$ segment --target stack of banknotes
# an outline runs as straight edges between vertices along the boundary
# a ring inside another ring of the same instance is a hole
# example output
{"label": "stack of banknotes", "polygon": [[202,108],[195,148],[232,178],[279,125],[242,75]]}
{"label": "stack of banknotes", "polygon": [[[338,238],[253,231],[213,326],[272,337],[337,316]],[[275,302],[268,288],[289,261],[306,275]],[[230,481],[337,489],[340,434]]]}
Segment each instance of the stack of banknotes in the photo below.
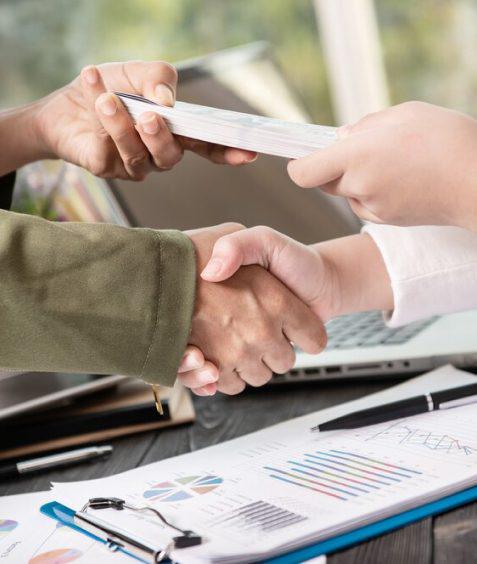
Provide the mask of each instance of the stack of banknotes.
{"label": "stack of banknotes", "polygon": [[145,98],[131,94],[117,93],[130,114],[136,120],[144,111],[153,111],[162,116],[172,133],[183,136],[222,145],[288,158],[298,158],[328,146],[337,139],[335,127],[290,122],[249,114],[181,102],[176,102],[174,107],[161,106]]}

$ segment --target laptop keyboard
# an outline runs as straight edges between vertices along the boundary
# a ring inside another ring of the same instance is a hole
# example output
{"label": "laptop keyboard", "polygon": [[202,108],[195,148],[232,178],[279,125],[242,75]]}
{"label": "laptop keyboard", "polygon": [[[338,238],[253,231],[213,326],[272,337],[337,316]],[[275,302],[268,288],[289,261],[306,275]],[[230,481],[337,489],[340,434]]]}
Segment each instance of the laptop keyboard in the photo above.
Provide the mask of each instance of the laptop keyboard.
{"label": "laptop keyboard", "polygon": [[415,322],[405,326],[397,328],[390,328],[385,325],[380,311],[372,311],[370,312],[360,313],[342,316],[334,319],[327,323],[326,327],[328,335],[328,342],[326,350],[342,349],[358,347],[366,347],[382,345],[400,345],[405,343],[436,321],[439,317],[434,317],[421,321]]}

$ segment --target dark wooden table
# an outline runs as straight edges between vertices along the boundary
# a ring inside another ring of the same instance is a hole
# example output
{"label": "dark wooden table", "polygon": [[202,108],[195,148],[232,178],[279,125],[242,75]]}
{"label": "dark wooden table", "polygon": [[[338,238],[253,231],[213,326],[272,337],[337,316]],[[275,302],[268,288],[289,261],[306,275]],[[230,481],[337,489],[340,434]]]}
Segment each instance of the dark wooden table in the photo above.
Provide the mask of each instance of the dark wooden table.
{"label": "dark wooden table", "polygon": [[[307,384],[256,390],[234,397],[195,398],[197,421],[191,425],[114,440],[114,454],[107,460],[49,472],[29,478],[23,478],[0,485],[0,495],[48,490],[50,481],[70,481],[103,477],[166,458],[205,447],[257,430],[275,423],[381,390],[392,383],[342,383],[336,384]],[[402,564],[426,563],[447,564],[466,564],[477,561],[477,504],[471,504],[433,519],[427,519],[392,533],[329,557],[330,564]]]}

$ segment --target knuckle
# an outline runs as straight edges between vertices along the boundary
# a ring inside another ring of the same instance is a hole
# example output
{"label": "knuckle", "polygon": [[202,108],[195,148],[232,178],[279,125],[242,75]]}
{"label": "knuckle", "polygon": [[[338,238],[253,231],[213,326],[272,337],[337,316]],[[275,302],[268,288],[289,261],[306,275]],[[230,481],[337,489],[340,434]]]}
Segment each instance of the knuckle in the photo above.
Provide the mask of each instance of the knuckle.
{"label": "knuckle", "polygon": [[221,224],[220,223],[220,228],[222,228],[225,230],[229,230],[232,232],[246,229],[246,227],[242,224],[238,222],[225,222]]}
{"label": "knuckle", "polygon": [[400,109],[413,115],[421,111],[426,108],[428,104],[424,102],[417,100],[410,100],[412,101],[407,101],[397,106],[400,108]]}
{"label": "knuckle", "polygon": [[280,374],[288,372],[294,365],[296,357],[294,351],[290,347],[288,351],[283,351],[280,357],[275,360],[274,367],[275,372]]}
{"label": "knuckle", "polygon": [[135,172],[129,175],[129,179],[136,182],[142,182],[146,177],[147,176],[146,173],[142,172]]}
{"label": "knuckle", "polygon": [[90,172],[96,177],[104,179],[114,177],[120,174],[122,169],[122,165],[119,170],[115,170],[119,167],[115,166],[116,163],[116,159],[112,158],[108,155],[102,152],[97,152],[95,158],[89,163],[87,167]]}
{"label": "knuckle", "polygon": [[267,370],[265,371],[261,371],[260,373],[256,372],[253,373],[253,376],[247,378],[247,382],[250,386],[255,387],[260,387],[268,383],[272,377],[272,370]]}
{"label": "knuckle", "polygon": [[150,68],[151,68],[151,74],[163,76],[165,74],[169,75],[176,82],[178,78],[178,74],[177,70],[174,65],[170,64],[169,62],[163,61],[154,61]]}
{"label": "knuckle", "polygon": [[248,333],[248,338],[251,343],[255,343],[257,345],[262,349],[269,349],[275,346],[274,333],[271,327],[268,323],[261,322],[257,322],[252,325]]}
{"label": "knuckle", "polygon": [[325,328],[321,322],[316,324],[313,328],[310,333],[310,337],[311,345],[315,354],[317,354],[326,348],[327,340],[327,334]]}
{"label": "knuckle", "polygon": [[277,232],[272,228],[267,226],[260,225],[255,227],[251,229],[263,242],[271,242],[275,237]]}
{"label": "knuckle", "polygon": [[176,79],[178,78],[178,72],[175,66],[171,64],[168,62],[162,61],[160,65],[164,68]]}
{"label": "knuckle", "polygon": [[166,171],[170,170],[180,162],[183,156],[182,152],[178,152],[166,159],[160,157],[160,156],[155,159],[156,165],[161,171]]}
{"label": "knuckle", "polygon": [[142,168],[147,163],[149,159],[149,155],[145,152],[140,152],[142,153],[133,154],[125,156],[123,159],[124,164],[129,168],[132,169]]}
{"label": "knuckle", "polygon": [[245,389],[246,383],[242,379],[237,376],[233,381],[230,381],[219,384],[218,390],[226,394],[231,395],[236,395],[240,393]]}

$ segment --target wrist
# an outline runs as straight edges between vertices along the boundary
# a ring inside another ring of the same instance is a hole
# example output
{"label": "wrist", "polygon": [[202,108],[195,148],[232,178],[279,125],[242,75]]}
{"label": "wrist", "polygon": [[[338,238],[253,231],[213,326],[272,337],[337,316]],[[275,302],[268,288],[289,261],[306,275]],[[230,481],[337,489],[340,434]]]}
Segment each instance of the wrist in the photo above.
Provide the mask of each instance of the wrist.
{"label": "wrist", "polygon": [[0,143],[2,146],[2,153],[0,157],[0,174],[2,175],[17,169],[31,162],[42,159],[55,157],[47,148],[39,123],[39,117],[41,110],[41,101],[20,107],[0,112]]}
{"label": "wrist", "polygon": [[389,311],[393,309],[394,302],[390,279],[384,261],[378,248],[373,239],[366,232],[361,234],[328,241],[318,244],[315,247],[322,256],[329,274],[331,293],[328,299],[330,304],[329,318],[362,311],[377,310]]}
{"label": "wrist", "polygon": [[325,274],[322,278],[323,283],[317,300],[317,304],[314,309],[318,309],[320,318],[325,323],[331,319],[343,314],[346,307],[345,305],[349,300],[344,294],[347,290],[347,286],[343,278],[343,274],[339,266],[339,262],[333,251],[333,241],[316,244],[311,246],[321,262],[323,270]]}

